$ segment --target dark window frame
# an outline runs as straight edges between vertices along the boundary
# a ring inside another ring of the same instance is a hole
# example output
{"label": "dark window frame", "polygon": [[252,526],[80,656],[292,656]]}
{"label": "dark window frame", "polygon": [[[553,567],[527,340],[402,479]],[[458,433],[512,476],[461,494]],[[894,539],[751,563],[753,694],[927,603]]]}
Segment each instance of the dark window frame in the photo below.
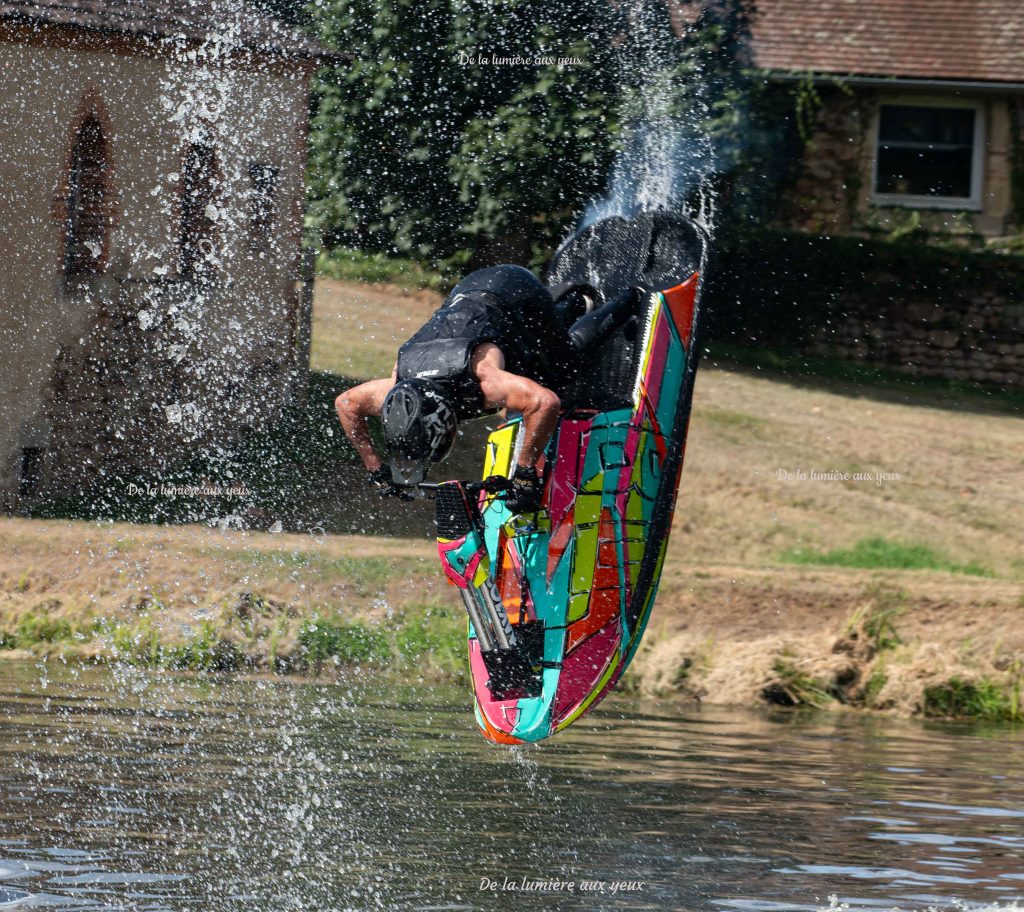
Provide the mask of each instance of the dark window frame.
{"label": "dark window frame", "polygon": [[[68,166],[64,214],[63,275],[67,281],[105,273],[110,241],[111,226],[110,207],[110,141],[102,119],[95,111],[89,111],[80,121],[74,131]],[[91,249],[90,242],[98,247],[98,252]]]}
{"label": "dark window frame", "polygon": [[264,162],[249,162],[247,170],[249,180],[248,197],[248,236],[250,248],[256,250],[266,249],[271,245],[277,214],[277,202],[281,171],[280,167]]}
{"label": "dark window frame", "polygon": [[179,221],[178,253],[180,274],[184,277],[193,278],[212,274],[217,269],[218,251],[222,239],[219,224],[204,213],[209,205],[219,206],[223,191],[223,183],[216,146],[208,142],[191,142],[186,146],[182,162],[178,197]]}
{"label": "dark window frame", "polygon": [[[983,191],[985,176],[987,122],[985,101],[943,97],[898,96],[881,98],[875,114],[872,135],[872,155],[870,199],[874,205],[895,206],[919,209],[939,209],[981,211],[983,207]],[[971,157],[971,194],[965,197],[883,192],[878,191],[882,109],[888,106],[915,108],[931,108],[969,110],[974,111],[974,126]]]}

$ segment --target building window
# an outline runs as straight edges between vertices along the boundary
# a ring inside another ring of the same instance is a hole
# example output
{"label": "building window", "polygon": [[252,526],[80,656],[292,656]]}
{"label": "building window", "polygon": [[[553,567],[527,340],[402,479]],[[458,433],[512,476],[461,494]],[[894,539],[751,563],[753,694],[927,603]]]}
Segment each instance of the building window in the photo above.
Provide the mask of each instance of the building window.
{"label": "building window", "polygon": [[92,275],[102,272],[108,242],[109,222],[107,214],[107,178],[108,162],[107,143],[100,121],[91,113],[82,123],[75,135],[72,148],[65,218],[64,273],[69,278]]}
{"label": "building window", "polygon": [[260,163],[252,163],[247,167],[250,181],[248,219],[250,245],[255,249],[264,249],[271,240],[275,210],[275,201],[279,170],[272,166]]}
{"label": "building window", "polygon": [[26,447],[21,450],[21,458],[19,474],[19,494],[26,497],[35,495],[42,479],[43,457],[43,449],[36,447]]}
{"label": "building window", "polygon": [[217,205],[219,181],[215,152],[211,146],[201,143],[189,144],[185,157],[181,181],[180,224],[180,272],[187,277],[210,273],[217,263],[217,222],[219,211]]}
{"label": "building window", "polygon": [[878,115],[873,198],[876,203],[941,208],[980,208],[984,143],[984,118],[981,104],[915,103],[882,103]]}

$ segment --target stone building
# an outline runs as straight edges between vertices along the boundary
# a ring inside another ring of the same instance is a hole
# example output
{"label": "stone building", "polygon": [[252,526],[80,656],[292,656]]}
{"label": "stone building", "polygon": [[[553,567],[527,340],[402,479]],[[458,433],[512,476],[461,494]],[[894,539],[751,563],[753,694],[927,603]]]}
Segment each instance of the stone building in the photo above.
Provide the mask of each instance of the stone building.
{"label": "stone building", "polygon": [[1024,210],[1024,5],[1017,0],[931,0],[926,4],[900,0],[759,0],[751,25],[753,61],[780,83],[803,81],[812,105],[819,105],[781,222],[818,233],[898,234],[913,231],[990,241],[1023,232]]}
{"label": "stone building", "polygon": [[72,4],[48,0],[0,0],[0,118],[4,135],[0,160],[0,507],[27,509],[41,497],[75,493],[106,475],[150,469],[269,422],[303,389],[308,360],[308,298],[301,280],[303,193],[311,73],[327,55],[319,45],[235,0],[93,0]]}

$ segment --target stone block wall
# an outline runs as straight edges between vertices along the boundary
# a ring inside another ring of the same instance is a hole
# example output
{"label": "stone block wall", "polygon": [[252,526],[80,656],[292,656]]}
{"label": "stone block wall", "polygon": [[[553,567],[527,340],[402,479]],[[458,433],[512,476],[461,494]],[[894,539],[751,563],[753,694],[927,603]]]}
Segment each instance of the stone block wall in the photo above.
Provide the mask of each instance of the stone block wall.
{"label": "stone block wall", "polygon": [[705,294],[710,315],[709,339],[732,346],[813,354],[866,364],[912,376],[959,380],[1008,389],[1024,389],[1024,257],[942,248],[905,240],[895,243],[845,237],[823,237],[807,234],[763,231],[721,240]]}
{"label": "stone block wall", "polygon": [[1012,300],[998,292],[981,288],[977,293],[938,301],[931,295],[906,294],[894,302],[872,294],[867,299],[839,298],[836,309],[840,316],[833,326],[815,328],[807,347],[811,352],[881,367],[907,375],[967,381],[1004,388],[1024,389],[1024,299]]}
{"label": "stone block wall", "polygon": [[[914,232],[926,236],[977,244],[993,239],[1020,235],[1020,199],[1024,197],[1020,159],[1024,141],[1024,119],[1020,115],[1022,102],[1020,94],[990,92],[978,93],[926,87],[910,90],[841,87],[822,85],[816,89],[819,105],[809,125],[802,157],[786,190],[774,221],[776,227],[826,234],[861,234],[867,236],[888,236]],[[952,105],[968,101],[979,102],[985,125],[985,144],[981,158],[983,189],[980,210],[964,210],[936,207],[880,204],[873,199],[872,189],[878,109],[883,102],[938,104],[946,97]]]}

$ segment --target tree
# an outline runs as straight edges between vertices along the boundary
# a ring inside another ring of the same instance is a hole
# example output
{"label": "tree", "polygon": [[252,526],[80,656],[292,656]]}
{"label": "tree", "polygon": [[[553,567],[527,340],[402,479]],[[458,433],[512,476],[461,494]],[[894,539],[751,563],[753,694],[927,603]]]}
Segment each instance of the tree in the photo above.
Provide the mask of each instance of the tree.
{"label": "tree", "polygon": [[[477,0],[329,0],[312,11],[319,38],[352,58],[319,77],[312,136],[310,221],[328,246],[342,244],[432,258],[446,257],[503,233],[528,237],[531,218],[560,212],[565,216],[598,186],[610,157],[616,122],[609,110],[616,83],[609,38],[612,19],[604,0],[575,0],[561,4],[516,0],[497,3]],[[558,58],[579,60],[559,65]]]}
{"label": "tree", "polygon": [[673,31],[665,0],[618,3],[602,0],[319,0],[309,10],[319,38],[351,59],[318,77],[312,139],[309,222],[327,247],[340,245],[462,264],[499,259],[536,263],[564,230],[617,176],[610,166],[624,144],[618,177],[633,167],[628,155],[654,144],[663,152],[662,171],[691,168],[657,204],[675,206],[714,170],[739,172],[748,167],[742,133],[751,122],[746,99],[753,83],[741,66],[750,0],[713,0],[691,6],[700,13],[681,38]]}

